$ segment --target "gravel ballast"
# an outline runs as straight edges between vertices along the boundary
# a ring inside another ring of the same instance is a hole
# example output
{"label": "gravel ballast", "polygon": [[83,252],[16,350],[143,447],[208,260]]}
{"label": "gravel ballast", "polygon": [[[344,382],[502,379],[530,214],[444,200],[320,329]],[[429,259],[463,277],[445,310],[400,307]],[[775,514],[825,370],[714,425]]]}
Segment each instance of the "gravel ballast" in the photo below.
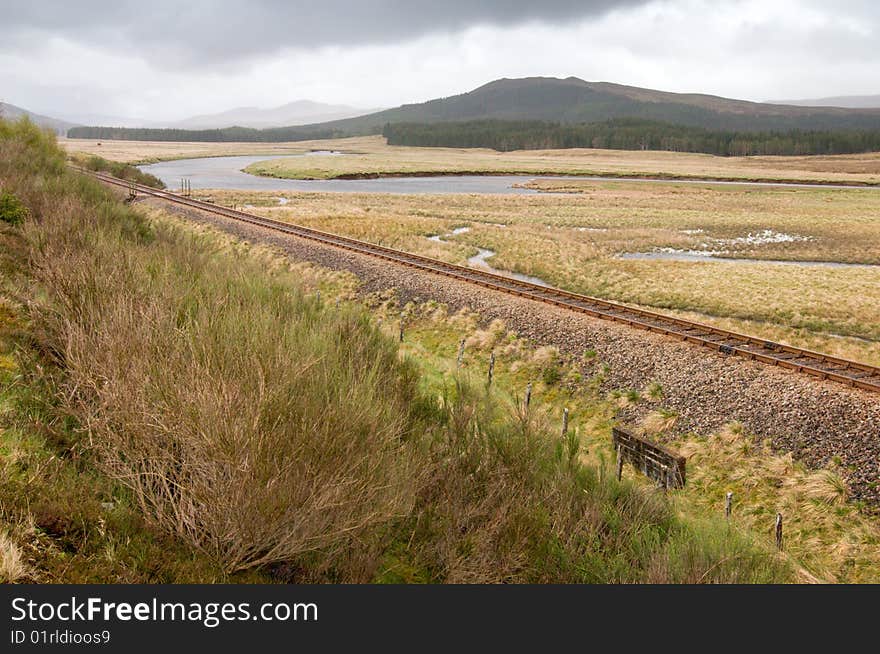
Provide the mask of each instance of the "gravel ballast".
{"label": "gravel ballast", "polygon": [[707,434],[734,420],[740,422],[746,431],[771,442],[775,448],[789,452],[809,466],[818,467],[839,456],[854,498],[880,509],[880,396],[875,394],[715,352],[667,337],[595,318],[370,257],[159,200],[145,200],[201,223],[211,224],[242,239],[276,246],[298,260],[310,261],[331,269],[352,271],[361,281],[364,294],[394,288],[402,302],[415,298],[438,300],[454,310],[466,307],[478,313],[483,320],[502,319],[510,329],[540,345],[555,345],[562,353],[578,357],[588,350],[595,350],[597,359],[609,366],[605,383],[610,388],[643,390],[654,381],[662,387],[664,406],[680,414],[676,429]]}

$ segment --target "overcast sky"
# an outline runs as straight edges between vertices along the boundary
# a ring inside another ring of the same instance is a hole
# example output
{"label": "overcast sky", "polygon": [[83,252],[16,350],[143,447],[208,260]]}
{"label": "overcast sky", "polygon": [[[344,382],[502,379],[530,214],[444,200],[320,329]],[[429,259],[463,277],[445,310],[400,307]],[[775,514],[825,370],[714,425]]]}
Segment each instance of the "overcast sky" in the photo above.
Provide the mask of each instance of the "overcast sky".
{"label": "overcast sky", "polygon": [[58,117],[95,113],[165,121],[247,105],[269,107],[300,99],[368,107],[385,107],[460,93],[500,77],[575,76],[592,81],[608,81],[673,91],[701,92],[753,100],[880,94],[880,3],[876,0],[515,0],[488,2],[473,0],[380,0],[376,2],[276,0],[215,0],[0,1],[0,100]]}

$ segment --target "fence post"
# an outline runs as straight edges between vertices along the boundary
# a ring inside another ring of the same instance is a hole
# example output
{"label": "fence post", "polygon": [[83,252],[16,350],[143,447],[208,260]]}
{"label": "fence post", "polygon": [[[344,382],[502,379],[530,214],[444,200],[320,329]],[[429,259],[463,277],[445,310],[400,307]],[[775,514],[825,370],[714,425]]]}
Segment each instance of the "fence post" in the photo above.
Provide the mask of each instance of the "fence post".
{"label": "fence post", "polygon": [[564,408],[563,411],[562,425],[561,436],[563,439],[566,437],[568,430],[569,416],[569,412],[568,408]]}
{"label": "fence post", "polygon": [[617,449],[616,472],[616,479],[621,482],[623,465],[622,446],[618,443]]}
{"label": "fence post", "polygon": [[493,350],[490,354],[489,366],[488,371],[488,385],[492,385],[494,375],[495,359],[495,355]]}
{"label": "fence post", "polygon": [[529,382],[526,387],[524,403],[525,409],[527,410],[529,409],[532,390],[532,384],[533,383]]}
{"label": "fence post", "polygon": [[399,332],[399,342],[403,343],[404,339],[404,319],[402,315],[400,319]]}
{"label": "fence post", "polygon": [[776,546],[778,550],[783,551],[783,517],[781,513],[777,512],[776,517],[775,530]]}
{"label": "fence post", "polygon": [[460,341],[456,367],[460,368],[462,363],[465,346],[466,339],[462,338]]}
{"label": "fence post", "polygon": [[725,516],[728,521],[731,519],[732,505],[733,492],[726,492],[725,512]]}

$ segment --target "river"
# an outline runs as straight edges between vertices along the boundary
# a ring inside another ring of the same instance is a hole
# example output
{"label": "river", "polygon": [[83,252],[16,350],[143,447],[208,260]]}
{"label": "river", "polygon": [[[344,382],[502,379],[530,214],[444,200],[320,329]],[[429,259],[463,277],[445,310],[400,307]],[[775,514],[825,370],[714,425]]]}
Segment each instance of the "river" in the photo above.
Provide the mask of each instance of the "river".
{"label": "river", "polygon": [[[341,153],[333,151],[318,151],[297,155],[261,155],[212,157],[174,160],[139,166],[140,170],[154,175],[163,181],[169,189],[179,189],[183,178],[187,179],[192,189],[226,189],[264,191],[286,191],[370,193],[415,194],[535,194],[541,192],[520,186],[536,179],[603,181],[620,181],[651,184],[704,184],[776,187],[783,188],[817,188],[816,185],[791,183],[685,180],[671,180],[578,176],[516,175],[445,175],[410,177],[386,177],[371,179],[294,180],[257,176],[243,172],[244,168],[256,162],[290,157],[335,156]],[[838,185],[823,185],[818,187],[840,189],[865,187]]]}

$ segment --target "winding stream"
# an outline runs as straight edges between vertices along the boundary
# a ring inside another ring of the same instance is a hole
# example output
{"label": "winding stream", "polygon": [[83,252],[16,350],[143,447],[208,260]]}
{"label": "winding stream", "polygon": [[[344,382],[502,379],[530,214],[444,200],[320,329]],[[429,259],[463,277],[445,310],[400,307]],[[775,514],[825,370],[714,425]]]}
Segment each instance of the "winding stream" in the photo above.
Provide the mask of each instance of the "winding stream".
{"label": "winding stream", "polygon": [[[497,252],[487,249],[477,247],[478,253],[467,260],[468,266],[481,269],[491,273],[542,286],[548,287],[551,285],[539,278],[505,270],[497,269],[491,266],[487,260],[495,255]],[[450,243],[446,239],[451,236],[466,233],[471,230],[469,227],[459,227],[454,229],[448,234],[444,236],[438,235],[434,235],[427,237],[429,240],[441,243]]]}

